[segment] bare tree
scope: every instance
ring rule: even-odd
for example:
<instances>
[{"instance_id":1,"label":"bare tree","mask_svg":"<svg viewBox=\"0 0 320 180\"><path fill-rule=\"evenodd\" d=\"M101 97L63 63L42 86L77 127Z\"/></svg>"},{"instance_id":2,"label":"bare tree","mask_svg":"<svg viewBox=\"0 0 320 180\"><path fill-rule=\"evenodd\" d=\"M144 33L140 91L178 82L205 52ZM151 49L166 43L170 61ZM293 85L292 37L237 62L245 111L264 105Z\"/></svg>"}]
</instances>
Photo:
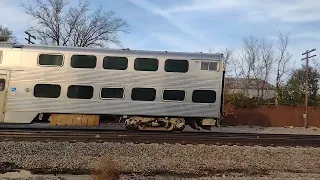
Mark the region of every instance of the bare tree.
<instances>
[{"instance_id":1,"label":"bare tree","mask_svg":"<svg viewBox=\"0 0 320 180\"><path fill-rule=\"evenodd\" d=\"M317 58L313 58L312 61L314 68L315 71L319 74L320 74L320 60ZM320 78L318 75L318 79L319 85L320 87ZM318 91L318 95L320 96L320 88Z\"/></svg>"},{"instance_id":2,"label":"bare tree","mask_svg":"<svg viewBox=\"0 0 320 180\"><path fill-rule=\"evenodd\" d=\"M289 36L285 35L280 32L278 36L278 41L275 45L269 41L263 38L259 38L251 36L245 37L242 42L242 51L236 56L232 56L232 60L228 63L233 66L234 74L237 78L240 83L244 84L243 93L249 95L249 90L253 89L257 91L257 96L263 98L265 97L265 92L267 92L266 85L269 80L273 77L272 73L275 72L276 80L276 104L278 100L278 92L281 86L284 82L286 77L290 77L290 73L293 70L294 64L291 65L291 55L288 51ZM320 70L320 63L314 63L315 67L319 67Z\"/></svg>"},{"instance_id":3,"label":"bare tree","mask_svg":"<svg viewBox=\"0 0 320 180\"><path fill-rule=\"evenodd\" d=\"M223 58L224 62L224 68L226 72L227 72L231 71L229 70L230 64L231 64L233 60L233 56L234 50L231 48L226 48L223 50L224 60Z\"/></svg>"},{"instance_id":4,"label":"bare tree","mask_svg":"<svg viewBox=\"0 0 320 180\"><path fill-rule=\"evenodd\" d=\"M260 58L260 50L259 39L256 38L252 36L248 36L243 39L242 52L239 56L239 57L235 62L234 60L235 73L237 77L241 77L246 80L245 81L245 89L243 89L244 93L248 95L249 95L249 90L252 85L252 81L254 77L257 77L260 72L256 70L258 69L257 65L259 64Z\"/></svg>"},{"instance_id":5,"label":"bare tree","mask_svg":"<svg viewBox=\"0 0 320 180\"><path fill-rule=\"evenodd\" d=\"M320 74L320 60L316 58L312 58L312 61L313 65L317 71L319 71Z\"/></svg>"},{"instance_id":6,"label":"bare tree","mask_svg":"<svg viewBox=\"0 0 320 180\"><path fill-rule=\"evenodd\" d=\"M249 90L253 88L257 91L257 96L263 98L264 94L265 85L269 79L272 71L272 67L274 62L274 56L273 45L265 39L260 39L252 36L248 36L243 39L242 52L237 59L232 62L234 62L233 66L235 67L235 73L237 77L241 77L244 79L245 87L243 90L249 96Z\"/></svg>"},{"instance_id":7,"label":"bare tree","mask_svg":"<svg viewBox=\"0 0 320 180\"><path fill-rule=\"evenodd\" d=\"M15 37L10 29L1 25L0 26L0 42L14 42L16 41L16 37Z\"/></svg>"},{"instance_id":8,"label":"bare tree","mask_svg":"<svg viewBox=\"0 0 320 180\"><path fill-rule=\"evenodd\" d=\"M40 41L45 44L54 44L62 46L73 46L86 47L95 46L102 47L106 46L110 43L121 45L118 37L118 33L123 32L127 33L129 27L126 21L120 18L115 16L115 13L111 11L105 12L102 8L98 9L91 14L89 14L89 5L88 1L83 1L79 0L78 6L68 8L69 1L65 0L35 0L21 4L27 14L36 20L36 25L29 27L29 31L35 34Z\"/></svg>"},{"instance_id":9,"label":"bare tree","mask_svg":"<svg viewBox=\"0 0 320 180\"><path fill-rule=\"evenodd\" d=\"M279 102L278 96L278 92L279 94L280 87L284 80L284 76L293 71L293 66L289 66L289 63L292 55L288 52L289 37L288 34L285 35L280 32L278 35L278 42L277 55L275 60L276 64L276 89L275 100L275 104L278 105L278 100Z\"/></svg>"},{"instance_id":10,"label":"bare tree","mask_svg":"<svg viewBox=\"0 0 320 180\"><path fill-rule=\"evenodd\" d=\"M257 70L260 72L260 78L259 76L255 79L257 79L257 83L256 81L258 88L257 87L258 93L259 96L259 90L261 90L261 97L264 98L265 86L270 77L271 71L272 73L272 69L274 62L274 56L273 45L269 42L263 39L262 39L260 43L260 48L261 60L260 65L259 65Z\"/></svg>"}]
</instances>

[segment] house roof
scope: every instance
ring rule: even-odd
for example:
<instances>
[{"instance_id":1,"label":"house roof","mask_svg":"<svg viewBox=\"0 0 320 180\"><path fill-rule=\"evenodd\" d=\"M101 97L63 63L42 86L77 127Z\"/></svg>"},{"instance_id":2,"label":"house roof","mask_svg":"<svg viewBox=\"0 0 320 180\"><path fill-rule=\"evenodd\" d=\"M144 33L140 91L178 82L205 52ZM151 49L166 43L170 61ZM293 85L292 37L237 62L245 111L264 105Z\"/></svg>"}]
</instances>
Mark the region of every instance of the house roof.
<instances>
[{"instance_id":1,"label":"house roof","mask_svg":"<svg viewBox=\"0 0 320 180\"><path fill-rule=\"evenodd\" d=\"M236 78L226 77L225 80L225 88L228 89L246 89L247 87L248 82L249 84L249 89L257 89L257 87L261 88L263 85L263 89L266 90L275 90L275 86L267 82L264 83L264 81L259 79L249 78Z\"/></svg>"}]
</instances>

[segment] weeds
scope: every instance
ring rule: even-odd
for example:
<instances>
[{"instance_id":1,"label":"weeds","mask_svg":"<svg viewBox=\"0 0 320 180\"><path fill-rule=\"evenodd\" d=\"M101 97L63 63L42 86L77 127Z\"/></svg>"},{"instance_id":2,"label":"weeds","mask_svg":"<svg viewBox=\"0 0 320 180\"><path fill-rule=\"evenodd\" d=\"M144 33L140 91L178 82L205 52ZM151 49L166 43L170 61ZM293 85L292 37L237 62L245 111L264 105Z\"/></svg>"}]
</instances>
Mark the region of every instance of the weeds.
<instances>
[{"instance_id":1,"label":"weeds","mask_svg":"<svg viewBox=\"0 0 320 180\"><path fill-rule=\"evenodd\" d=\"M104 158L100 160L97 166L93 171L92 175L94 180L116 180L120 179L120 174L121 174L115 163L110 159L108 158Z\"/></svg>"}]
</instances>

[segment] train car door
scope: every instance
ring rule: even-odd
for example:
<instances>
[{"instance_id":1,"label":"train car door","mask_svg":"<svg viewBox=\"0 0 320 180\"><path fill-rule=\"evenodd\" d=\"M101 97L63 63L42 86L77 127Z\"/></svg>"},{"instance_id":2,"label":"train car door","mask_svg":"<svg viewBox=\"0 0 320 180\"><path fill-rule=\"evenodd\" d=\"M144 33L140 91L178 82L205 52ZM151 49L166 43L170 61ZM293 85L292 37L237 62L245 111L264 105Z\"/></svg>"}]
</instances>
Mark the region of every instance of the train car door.
<instances>
[{"instance_id":1,"label":"train car door","mask_svg":"<svg viewBox=\"0 0 320 180\"><path fill-rule=\"evenodd\" d=\"M8 84L7 81L7 75L5 74L0 74L0 122L3 122L4 120L4 113L6 100L7 84Z\"/></svg>"}]
</instances>

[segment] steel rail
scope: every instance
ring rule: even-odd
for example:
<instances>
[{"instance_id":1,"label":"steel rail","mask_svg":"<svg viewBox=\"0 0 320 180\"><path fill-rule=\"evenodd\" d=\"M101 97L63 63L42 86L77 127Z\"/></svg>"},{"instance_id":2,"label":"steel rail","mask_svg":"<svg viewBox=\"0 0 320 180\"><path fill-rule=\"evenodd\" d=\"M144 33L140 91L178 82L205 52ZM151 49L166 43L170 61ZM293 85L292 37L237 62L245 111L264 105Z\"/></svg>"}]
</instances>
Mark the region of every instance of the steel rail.
<instances>
[{"instance_id":1,"label":"steel rail","mask_svg":"<svg viewBox=\"0 0 320 180\"><path fill-rule=\"evenodd\" d=\"M48 134L53 133L51 134L64 133L72 133L73 136L80 135L86 135L107 134L105 135L112 134L120 134L133 135L131 136L138 135L149 135L174 136L178 135L186 137L191 136L193 137L196 136L213 137L211 136L220 137L230 137L234 136L237 137L242 136L249 137L270 138L274 138L274 137L278 138L283 137L281 138L299 139L304 138L304 139L308 138L313 139L320 138L320 135L293 134L276 134L258 133L254 133L220 132L166 132L144 131L137 131L115 130L101 130L103 129L95 130L89 130L85 129L81 130L77 129L48 129L50 130L42 129L44 130L38 129L10 129L6 130L4 129L0 129L0 134L4 133L19 134L31 134L44 133Z\"/></svg>"},{"instance_id":2,"label":"steel rail","mask_svg":"<svg viewBox=\"0 0 320 180\"><path fill-rule=\"evenodd\" d=\"M226 132L194 131L172 132L150 131L133 131L122 129L106 129L102 128L80 127L82 126L76 127L72 126L60 127L20 127L12 126L6 127L0 126L0 133L3 132L25 132L40 133L44 132L48 133L51 132L55 133L59 132L63 133L70 132L74 133L78 132L82 134L97 133L102 134L125 133L139 133L163 135L182 134L185 136L194 136L194 133L205 135L209 135L207 134L218 136L218 135L223 136L249 136L270 137L275 136L280 137L299 138L303 137L304 138L315 138L320 137L320 133L319 135L301 134L293 134L275 133L271 134L265 133L255 133L251 132L246 133L240 132Z\"/></svg>"},{"instance_id":3,"label":"steel rail","mask_svg":"<svg viewBox=\"0 0 320 180\"><path fill-rule=\"evenodd\" d=\"M283 134L264 134L242 133L230 133L190 132L169 133L159 132L146 132L116 131L98 131L94 132L90 131L71 131L61 130L63 131L51 130L38 131L18 130L10 131L0 130L0 141L56 141L79 142L123 142L146 143L169 143L192 144L197 144L240 145L278 146L291 146L314 147L320 147L320 135L305 135Z\"/></svg>"}]
</instances>

